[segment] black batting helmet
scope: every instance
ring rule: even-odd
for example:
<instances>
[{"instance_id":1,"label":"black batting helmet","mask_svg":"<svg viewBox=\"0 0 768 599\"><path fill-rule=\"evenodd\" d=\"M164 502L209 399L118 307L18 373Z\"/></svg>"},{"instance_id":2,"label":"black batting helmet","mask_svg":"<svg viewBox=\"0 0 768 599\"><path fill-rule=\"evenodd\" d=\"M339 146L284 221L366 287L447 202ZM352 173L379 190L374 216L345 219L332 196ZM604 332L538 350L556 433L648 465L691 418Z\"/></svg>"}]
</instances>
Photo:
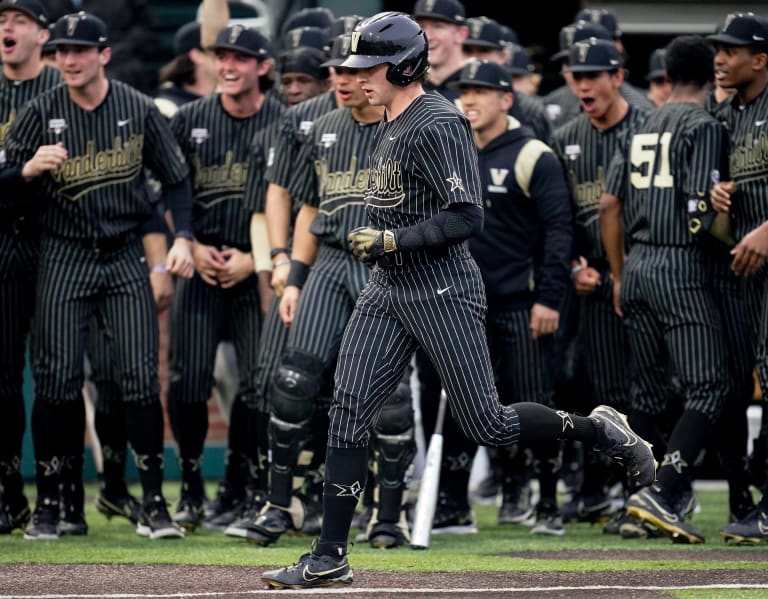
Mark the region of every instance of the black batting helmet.
<instances>
[{"instance_id":1,"label":"black batting helmet","mask_svg":"<svg viewBox=\"0 0 768 599\"><path fill-rule=\"evenodd\" d=\"M404 87L420 78L428 69L428 43L425 35L419 24L407 14L399 12L382 12L360 22L352 33L350 55L341 66L351 68L368 68L381 64L390 64L385 78L393 84Z\"/></svg>"}]
</instances>

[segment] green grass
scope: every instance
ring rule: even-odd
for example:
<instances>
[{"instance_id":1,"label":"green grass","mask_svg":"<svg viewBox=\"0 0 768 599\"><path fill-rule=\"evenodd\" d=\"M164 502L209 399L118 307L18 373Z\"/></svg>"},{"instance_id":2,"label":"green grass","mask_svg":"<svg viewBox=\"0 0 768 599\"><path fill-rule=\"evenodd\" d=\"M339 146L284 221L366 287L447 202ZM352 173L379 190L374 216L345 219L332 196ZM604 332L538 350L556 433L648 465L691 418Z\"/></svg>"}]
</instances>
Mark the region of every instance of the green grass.
<instances>
[{"instance_id":1,"label":"green grass","mask_svg":"<svg viewBox=\"0 0 768 599\"><path fill-rule=\"evenodd\" d=\"M517 571L524 572L554 571L569 572L649 570L765 569L764 561L741 561L741 556L756 550L768 556L765 547L731 547L728 554L733 557L723 561L702 560L702 553L727 548L716 533L725 521L727 500L724 492L708 491L699 494L703 511L695 516L694 523L708 539L708 544L696 546L673 545L669 540L629 541L602 534L600 527L583 524L567 524L567 534L561 538L533 537L525 527L500 527L495 524L496 508L492 506L475 506L480 531L478 535L433 537L431 548L425 552L403 548L383 552L362 544L353 547L351 558L356 569L367 570L415 572ZM86 491L90 495L86 511L90 532L86 538L65 537L55 542L26 542L19 532L0 538L0 563L107 563L134 564L157 563L180 564L270 566L290 564L310 546L307 538L285 536L275 546L260 548L215 532L199 531L182 540L149 541L136 535L133 526L121 519L107 520L95 511L91 500L96 488L89 486ZM526 557L527 552L574 552L583 550L601 551L600 559L583 559L574 554L573 559L546 559L537 554ZM625 553L628 549L648 552L648 559L630 559ZM178 493L178 483L169 483L166 487L169 500ZM691 557L683 559L668 552L681 550Z\"/></svg>"}]
</instances>

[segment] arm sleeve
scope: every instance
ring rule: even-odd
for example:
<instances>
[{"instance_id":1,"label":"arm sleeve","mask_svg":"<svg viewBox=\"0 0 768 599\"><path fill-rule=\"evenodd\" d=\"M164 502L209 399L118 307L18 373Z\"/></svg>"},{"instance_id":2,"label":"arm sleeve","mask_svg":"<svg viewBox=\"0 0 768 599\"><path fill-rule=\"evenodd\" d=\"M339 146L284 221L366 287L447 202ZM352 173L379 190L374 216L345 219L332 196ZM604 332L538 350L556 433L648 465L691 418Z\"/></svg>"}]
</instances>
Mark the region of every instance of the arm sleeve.
<instances>
[{"instance_id":1,"label":"arm sleeve","mask_svg":"<svg viewBox=\"0 0 768 599\"><path fill-rule=\"evenodd\" d=\"M188 176L188 167L182 151L177 142L166 119L160 113L151 102L146 116L145 129L144 158L146 163L164 186L178 184Z\"/></svg>"},{"instance_id":2,"label":"arm sleeve","mask_svg":"<svg viewBox=\"0 0 768 599\"><path fill-rule=\"evenodd\" d=\"M314 135L310 134L303 141L299 146L294 165L294 170L289 185L288 190L295 203L305 203L313 207L318 207L319 201L319 197L317 179L317 174L315 170L316 148Z\"/></svg>"},{"instance_id":3,"label":"arm sleeve","mask_svg":"<svg viewBox=\"0 0 768 599\"><path fill-rule=\"evenodd\" d=\"M143 222L139 229L140 236L144 236L150 234L168 234L168 227L164 217L162 205L161 203L156 203L153 207L152 213L147 220Z\"/></svg>"},{"instance_id":4,"label":"arm sleeve","mask_svg":"<svg viewBox=\"0 0 768 599\"><path fill-rule=\"evenodd\" d=\"M176 183L164 186L164 198L166 206L170 211L173 219L174 233L185 232L192 233L192 185L187 177Z\"/></svg>"},{"instance_id":5,"label":"arm sleeve","mask_svg":"<svg viewBox=\"0 0 768 599\"><path fill-rule=\"evenodd\" d=\"M541 154L534 167L530 181L530 196L534 203L544 237L537 289L537 302L558 311L563 296L570 281L570 261L572 257L574 239L572 215L568 187L559 161L552 152L547 151Z\"/></svg>"},{"instance_id":6,"label":"arm sleeve","mask_svg":"<svg viewBox=\"0 0 768 599\"><path fill-rule=\"evenodd\" d=\"M440 212L436 215L415 225L394 230L398 250L409 252L425 249L438 249L462 242L481 232L483 224L483 209L479 206L465 203L463 204L453 204L446 210Z\"/></svg>"}]
</instances>

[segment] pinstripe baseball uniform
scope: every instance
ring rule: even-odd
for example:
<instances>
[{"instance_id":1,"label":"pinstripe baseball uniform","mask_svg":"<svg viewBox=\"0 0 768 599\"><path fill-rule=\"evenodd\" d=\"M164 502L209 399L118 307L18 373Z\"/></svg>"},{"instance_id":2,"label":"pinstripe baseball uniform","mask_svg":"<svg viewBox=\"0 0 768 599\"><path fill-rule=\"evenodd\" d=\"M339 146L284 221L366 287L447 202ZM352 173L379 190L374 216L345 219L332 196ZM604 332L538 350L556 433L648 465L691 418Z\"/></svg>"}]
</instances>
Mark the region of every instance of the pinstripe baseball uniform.
<instances>
[{"instance_id":1,"label":"pinstripe baseball uniform","mask_svg":"<svg viewBox=\"0 0 768 599\"><path fill-rule=\"evenodd\" d=\"M6 136L18 114L29 101L62 81L57 70L45 65L39 74L32 79L15 81L8 79L0 70L0 174L3 178L3 199L0 205L0 324L0 403L3 413L0 429L0 486L5 500L13 502L13 514L19 513L21 507L16 505L17 497L22 494L21 463L22 440L26 426L24 403L22 392L22 378L25 356L25 344L32 321L35 298L39 237L39 228L34 212L39 206L30 206L30 195L38 195L18 184L17 174L6 168L4 147Z\"/></svg>"},{"instance_id":2,"label":"pinstripe baseball uniform","mask_svg":"<svg viewBox=\"0 0 768 599\"><path fill-rule=\"evenodd\" d=\"M555 131L577 117L581 112L581 106L579 100L566 84L549 93L543 100L545 113L552 123L552 127ZM621 94L633 108L640 112L648 112L653 106L643 92L625 82L621 87Z\"/></svg>"},{"instance_id":3,"label":"pinstripe baseball uniform","mask_svg":"<svg viewBox=\"0 0 768 599\"><path fill-rule=\"evenodd\" d=\"M631 107L624 118L614 126L604 130L594 127L586 115L581 115L554 133L554 147L563 165L570 183L574 214L576 253L586 258L589 265L600 273L603 284L593 293L581 299L577 342L583 349L577 353L582 357L586 374L586 383L591 389L591 397L584 399L588 402L578 408L586 410L603 403L622 409L628 409L626 372L627 362L626 337L623 323L613 310L611 285L607 283L609 270L601 238L598 211L600 196L604 189L607 170L622 138L638 127L645 114Z\"/></svg>"},{"instance_id":4,"label":"pinstripe baseball uniform","mask_svg":"<svg viewBox=\"0 0 768 599\"><path fill-rule=\"evenodd\" d=\"M171 129L189 164L194 191L193 230L197 242L222 250L231 247L250 254L250 218L254 207L263 197L266 185L263 179L270 149L274 147L277 125L284 109L277 101L265 99L260 109L248 118L235 118L224 109L220 95L216 94L182 106L171 123ZM171 312L169 414L178 446L185 492L198 498L203 495L199 467L207 426L188 422L182 411L191 410L200 411L200 418L207 418L207 411L189 404L204 404L211 396L216 348L227 330L231 330L238 358L240 380L236 402L252 403L256 392L255 368L258 353L261 316L257 277L255 273L228 289L208 284L197 274L191 279L178 281ZM245 422L232 422L232 426L244 426Z\"/></svg>"}]
</instances>

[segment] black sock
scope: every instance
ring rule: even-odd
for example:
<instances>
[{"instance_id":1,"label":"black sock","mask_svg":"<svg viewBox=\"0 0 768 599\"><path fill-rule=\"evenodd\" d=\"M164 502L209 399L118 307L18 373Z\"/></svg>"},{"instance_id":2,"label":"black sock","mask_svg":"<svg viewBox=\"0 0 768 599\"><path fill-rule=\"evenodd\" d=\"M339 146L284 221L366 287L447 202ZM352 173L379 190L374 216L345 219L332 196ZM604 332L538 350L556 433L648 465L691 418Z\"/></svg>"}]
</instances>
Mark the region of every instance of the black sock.
<instances>
[{"instance_id":1,"label":"black sock","mask_svg":"<svg viewBox=\"0 0 768 599\"><path fill-rule=\"evenodd\" d=\"M667 500L673 501L691 484L693 468L697 459L709 440L714 427L710 419L701 412L686 409L680 417L671 434L666 452L658 468L656 485Z\"/></svg>"},{"instance_id":2,"label":"black sock","mask_svg":"<svg viewBox=\"0 0 768 599\"><path fill-rule=\"evenodd\" d=\"M113 496L124 495L127 491L125 481L125 469L127 446L126 415L122 401L106 400L100 396L95 412L95 429L101 445L103 462L102 479L102 487L105 493Z\"/></svg>"},{"instance_id":3,"label":"black sock","mask_svg":"<svg viewBox=\"0 0 768 599\"><path fill-rule=\"evenodd\" d=\"M337 557L344 554L354 513L363 491L367 476L368 464L368 447L346 448L337 448L329 446L327 450L326 471L323 499L323 522L319 541L315 549L316 553Z\"/></svg>"},{"instance_id":4,"label":"black sock","mask_svg":"<svg viewBox=\"0 0 768 599\"><path fill-rule=\"evenodd\" d=\"M445 418L443 434L445 447L441 468L439 488L441 492L455 502L457 509L470 510L468 494L469 480L473 461L478 447L477 443L467 438L449 412Z\"/></svg>"},{"instance_id":5,"label":"black sock","mask_svg":"<svg viewBox=\"0 0 768 599\"><path fill-rule=\"evenodd\" d=\"M62 470L68 457L79 455L82 459L85 427L85 410L83 401L73 401L54 404L38 399L34 402L32 414L32 429L35 452L36 476L38 503L44 498L58 505Z\"/></svg>"},{"instance_id":6,"label":"black sock","mask_svg":"<svg viewBox=\"0 0 768 599\"><path fill-rule=\"evenodd\" d=\"M175 431L182 482L182 494L200 498L203 494L203 484L200 469L205 438L208 430L208 408L207 403L201 402L180 403L174 408L175 420Z\"/></svg>"},{"instance_id":7,"label":"black sock","mask_svg":"<svg viewBox=\"0 0 768 599\"><path fill-rule=\"evenodd\" d=\"M23 495L23 481L21 475L21 461L23 436L26 426L24 403L23 396L19 393L8 397L4 397L2 402L3 408L2 424L0 424L0 486L3 490L3 495L7 502L10 498L15 506L16 502L20 500Z\"/></svg>"},{"instance_id":8,"label":"black sock","mask_svg":"<svg viewBox=\"0 0 768 599\"><path fill-rule=\"evenodd\" d=\"M240 490L244 489L246 479L248 475L248 449L249 415L250 411L240 396L236 396L230 414L228 433L228 447L225 479L233 489ZM255 473L258 479L258 469Z\"/></svg>"},{"instance_id":9,"label":"black sock","mask_svg":"<svg viewBox=\"0 0 768 599\"><path fill-rule=\"evenodd\" d=\"M133 450L140 480L145 500L155 495L162 495L163 467L163 417L161 403L157 400L146 404L140 404L136 402L129 402L125 404L127 436Z\"/></svg>"},{"instance_id":10,"label":"black sock","mask_svg":"<svg viewBox=\"0 0 768 599\"><path fill-rule=\"evenodd\" d=\"M572 439L581 441L590 446L594 445L596 438L596 433L593 422L590 418L555 410L533 402L514 403L511 407L518 413L520 431L519 442L553 442L558 439Z\"/></svg>"},{"instance_id":11,"label":"black sock","mask_svg":"<svg viewBox=\"0 0 768 599\"><path fill-rule=\"evenodd\" d=\"M533 455L533 462L535 474L538 477L540 489L540 498L539 505L549 508L557 508L557 482L559 478L561 469L561 443L556 441L533 444L531 448Z\"/></svg>"}]
</instances>

